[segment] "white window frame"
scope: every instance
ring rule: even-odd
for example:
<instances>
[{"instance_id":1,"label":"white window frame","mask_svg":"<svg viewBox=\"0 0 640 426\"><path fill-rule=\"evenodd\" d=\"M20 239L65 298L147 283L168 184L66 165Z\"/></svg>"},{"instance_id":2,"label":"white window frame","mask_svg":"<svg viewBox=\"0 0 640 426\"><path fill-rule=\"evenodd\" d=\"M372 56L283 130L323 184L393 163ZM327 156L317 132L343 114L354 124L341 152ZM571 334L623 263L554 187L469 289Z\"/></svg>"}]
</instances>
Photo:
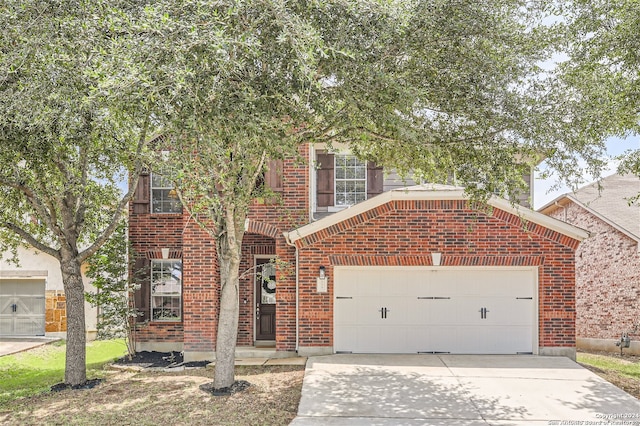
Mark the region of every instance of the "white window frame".
<instances>
[{"instance_id":1,"label":"white window frame","mask_svg":"<svg viewBox=\"0 0 640 426\"><path fill-rule=\"evenodd\" d=\"M338 209L345 208L366 200L367 198L367 161L362 161L352 154L342 153L334 153L334 207ZM359 164L354 165L356 168L361 167L364 169L364 177L358 178L338 178L338 163L339 159L355 159ZM352 192L344 191L339 192L343 195L356 194L352 203L346 203L338 204L338 197L339 193L338 188L338 181L348 183L352 183L363 182L363 191L361 192L356 191ZM364 198L358 200L357 194L362 194ZM341 165L341 167L347 167L342 165Z\"/></svg>"},{"instance_id":2,"label":"white window frame","mask_svg":"<svg viewBox=\"0 0 640 426\"><path fill-rule=\"evenodd\" d=\"M156 214L171 214L182 213L182 205L176 194L174 199L170 196L171 191L175 191L175 187L169 178L165 177L163 173L153 173L152 171L150 178L150 205L151 213ZM163 196L159 199L153 195L155 191L159 191ZM156 204L154 200L157 200L161 209L156 211L154 207ZM157 177L160 185L156 186L154 181ZM168 205L168 209L164 208Z\"/></svg>"},{"instance_id":3,"label":"white window frame","mask_svg":"<svg viewBox=\"0 0 640 426\"><path fill-rule=\"evenodd\" d=\"M150 317L152 321L162 322L171 321L182 321L182 259L151 259L151 266ZM164 265L179 264L179 268L173 267L169 267L172 274L167 272L163 267L158 268L158 265ZM162 291L155 291L158 286L167 287ZM179 274L177 277L176 270Z\"/></svg>"}]
</instances>

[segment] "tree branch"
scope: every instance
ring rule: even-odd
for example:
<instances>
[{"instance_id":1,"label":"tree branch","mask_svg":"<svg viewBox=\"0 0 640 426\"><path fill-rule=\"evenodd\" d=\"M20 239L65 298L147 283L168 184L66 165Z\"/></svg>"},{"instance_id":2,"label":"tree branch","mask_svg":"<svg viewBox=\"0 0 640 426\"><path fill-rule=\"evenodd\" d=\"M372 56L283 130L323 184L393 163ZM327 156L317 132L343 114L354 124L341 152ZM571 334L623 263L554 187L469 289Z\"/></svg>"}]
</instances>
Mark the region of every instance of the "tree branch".
<instances>
[{"instance_id":1,"label":"tree branch","mask_svg":"<svg viewBox=\"0 0 640 426\"><path fill-rule=\"evenodd\" d=\"M126 210L127 205L134 195L140 175L144 167L141 158L142 151L148 142L146 139L150 121L147 116L138 141L136 152L135 166L132 172L134 177L130 181L128 192L122 198L119 202L112 218L109 224L90 246L78 254L78 258L80 262L84 262L98 250L110 237L116 229Z\"/></svg>"},{"instance_id":2,"label":"tree branch","mask_svg":"<svg viewBox=\"0 0 640 426\"><path fill-rule=\"evenodd\" d=\"M0 226L11 231L21 237L26 243L39 250L52 256L57 259L61 259L58 251L42 243L36 239L28 232L13 223L9 222L1 222Z\"/></svg>"},{"instance_id":3,"label":"tree branch","mask_svg":"<svg viewBox=\"0 0 640 426\"><path fill-rule=\"evenodd\" d=\"M0 180L0 185L6 186L18 190L24 194L30 206L35 210L38 215L47 225L51 230L56 231L57 228L54 221L53 221L50 213L46 206L42 203L36 195L34 190L22 183L1 179Z\"/></svg>"},{"instance_id":4,"label":"tree branch","mask_svg":"<svg viewBox=\"0 0 640 426\"><path fill-rule=\"evenodd\" d=\"M76 213L74 218L74 222L78 225L80 225L84 222L86 210L86 206L83 202L84 198L84 192L86 189L86 185L88 181L88 156L87 149L81 146L80 151L80 158L79 156L80 169L82 173L79 187L83 189L83 191L80 195L76 197L75 204L75 209Z\"/></svg>"},{"instance_id":5,"label":"tree branch","mask_svg":"<svg viewBox=\"0 0 640 426\"><path fill-rule=\"evenodd\" d=\"M261 156L261 157L255 172L252 177L250 181L251 182L247 182L245 190L248 194L253 192L253 188L255 187L256 183L263 172L263 167L265 163L267 154L266 150L263 150Z\"/></svg>"}]
</instances>

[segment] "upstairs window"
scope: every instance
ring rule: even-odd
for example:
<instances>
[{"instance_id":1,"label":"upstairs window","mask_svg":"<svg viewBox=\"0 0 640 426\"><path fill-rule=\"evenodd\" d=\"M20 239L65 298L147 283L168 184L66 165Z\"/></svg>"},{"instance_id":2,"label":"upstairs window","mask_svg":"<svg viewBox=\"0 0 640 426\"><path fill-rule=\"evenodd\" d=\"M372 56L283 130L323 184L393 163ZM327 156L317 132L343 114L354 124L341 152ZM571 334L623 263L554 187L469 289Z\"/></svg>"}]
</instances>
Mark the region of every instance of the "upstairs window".
<instances>
[{"instance_id":1,"label":"upstairs window","mask_svg":"<svg viewBox=\"0 0 640 426\"><path fill-rule=\"evenodd\" d=\"M351 206L367 199L367 163L351 155L335 154L334 159L335 163L334 167L335 173L335 206Z\"/></svg>"},{"instance_id":2,"label":"upstairs window","mask_svg":"<svg viewBox=\"0 0 640 426\"><path fill-rule=\"evenodd\" d=\"M151 173L151 205L152 213L182 213L182 207L176 190L171 180L161 173Z\"/></svg>"},{"instance_id":3,"label":"upstairs window","mask_svg":"<svg viewBox=\"0 0 640 426\"><path fill-rule=\"evenodd\" d=\"M155 321L181 321L181 315L182 272L182 261L173 259L175 260L152 260L151 265L151 318Z\"/></svg>"},{"instance_id":4,"label":"upstairs window","mask_svg":"<svg viewBox=\"0 0 640 426\"><path fill-rule=\"evenodd\" d=\"M335 212L368 199L383 192L383 169L372 162L363 161L350 154L337 154L319 150L316 154L316 170L315 193L316 197L315 212Z\"/></svg>"}]
</instances>

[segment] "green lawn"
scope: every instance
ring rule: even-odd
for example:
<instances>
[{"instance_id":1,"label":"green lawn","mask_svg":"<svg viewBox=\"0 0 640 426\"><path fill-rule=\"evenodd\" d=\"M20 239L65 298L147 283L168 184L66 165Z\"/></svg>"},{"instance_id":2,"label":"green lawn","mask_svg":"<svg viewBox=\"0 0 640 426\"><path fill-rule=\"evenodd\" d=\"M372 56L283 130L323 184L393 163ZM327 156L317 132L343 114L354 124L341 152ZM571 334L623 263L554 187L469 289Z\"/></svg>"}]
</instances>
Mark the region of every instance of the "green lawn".
<instances>
[{"instance_id":1,"label":"green lawn","mask_svg":"<svg viewBox=\"0 0 640 426\"><path fill-rule=\"evenodd\" d=\"M606 371L612 371L625 376L637 379L640 379L640 363L613 356L609 356L585 353L577 353L577 361L580 363L586 364L600 369Z\"/></svg>"},{"instance_id":2,"label":"green lawn","mask_svg":"<svg viewBox=\"0 0 640 426\"><path fill-rule=\"evenodd\" d=\"M29 396L48 391L51 386L64 381L65 350L66 346L64 341L43 346L21 353L0 357L0 406L17 398ZM126 346L123 340L110 340L106 341L92 341L87 344L87 378L94 378L101 377L103 365L123 356L126 352Z\"/></svg>"}]
</instances>

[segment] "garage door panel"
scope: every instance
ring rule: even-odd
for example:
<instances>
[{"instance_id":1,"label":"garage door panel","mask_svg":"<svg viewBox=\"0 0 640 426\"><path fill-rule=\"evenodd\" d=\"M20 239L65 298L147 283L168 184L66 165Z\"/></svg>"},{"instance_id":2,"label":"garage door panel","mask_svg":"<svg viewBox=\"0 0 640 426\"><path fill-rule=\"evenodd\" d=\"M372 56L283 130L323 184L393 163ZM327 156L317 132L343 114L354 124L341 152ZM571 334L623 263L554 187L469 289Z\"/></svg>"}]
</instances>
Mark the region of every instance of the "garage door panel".
<instances>
[{"instance_id":1,"label":"garage door panel","mask_svg":"<svg viewBox=\"0 0 640 426\"><path fill-rule=\"evenodd\" d=\"M357 340L360 327L355 326L343 325L334 329L334 350L337 352L350 351Z\"/></svg>"},{"instance_id":2,"label":"garage door panel","mask_svg":"<svg viewBox=\"0 0 640 426\"><path fill-rule=\"evenodd\" d=\"M492 324L499 323L505 323L514 326L522 325L527 326L532 323L533 300L522 301L508 298L503 298L497 303L488 304L487 322Z\"/></svg>"},{"instance_id":3,"label":"garage door panel","mask_svg":"<svg viewBox=\"0 0 640 426\"><path fill-rule=\"evenodd\" d=\"M385 353L407 353L410 349L409 341L414 336L410 336L406 327L400 328L393 326L384 326L380 328L380 340L386 347ZM371 352L376 353L378 352L375 348Z\"/></svg>"},{"instance_id":4,"label":"garage door panel","mask_svg":"<svg viewBox=\"0 0 640 426\"><path fill-rule=\"evenodd\" d=\"M411 301L406 297L401 297L393 296L395 297L390 297L380 300L380 307L375 311L380 317L383 325L392 326L398 326L411 324L412 320L409 310L411 309Z\"/></svg>"},{"instance_id":5,"label":"garage door panel","mask_svg":"<svg viewBox=\"0 0 640 426\"><path fill-rule=\"evenodd\" d=\"M503 353L532 352L534 336L535 310L535 275L533 270L493 269L481 270L463 269L459 270L426 268L336 268L335 286L336 295L353 294L353 306L336 299L335 327L336 349L357 352L392 353L440 352L455 353ZM386 308L386 315L381 311Z\"/></svg>"},{"instance_id":6,"label":"garage door panel","mask_svg":"<svg viewBox=\"0 0 640 426\"><path fill-rule=\"evenodd\" d=\"M337 298L334 305L335 319L335 324L348 325L353 325L357 323L357 319L358 317L355 308L356 304L351 297L347 298Z\"/></svg>"},{"instance_id":7,"label":"garage door panel","mask_svg":"<svg viewBox=\"0 0 640 426\"><path fill-rule=\"evenodd\" d=\"M380 330L379 326L361 326L358 331L358 334L355 340L347 351L354 351L354 347L358 348L356 352L367 353L375 353L380 351L379 345L380 343Z\"/></svg>"},{"instance_id":8,"label":"garage door panel","mask_svg":"<svg viewBox=\"0 0 640 426\"><path fill-rule=\"evenodd\" d=\"M455 351L455 342L459 340L457 327L453 326L440 326L438 327L429 327L429 339L422 344L423 348L419 352L447 353L451 353Z\"/></svg>"},{"instance_id":9,"label":"garage door panel","mask_svg":"<svg viewBox=\"0 0 640 426\"><path fill-rule=\"evenodd\" d=\"M45 334L45 281L36 279L31 279L27 280L0 280L0 335L7 336L36 336Z\"/></svg>"},{"instance_id":10,"label":"garage door panel","mask_svg":"<svg viewBox=\"0 0 640 426\"><path fill-rule=\"evenodd\" d=\"M356 323L363 326L374 325L381 325L382 320L381 315L378 311L381 307L380 297L373 297L359 296L354 299L356 303L354 311L355 311L357 318Z\"/></svg>"},{"instance_id":11,"label":"garage door panel","mask_svg":"<svg viewBox=\"0 0 640 426\"><path fill-rule=\"evenodd\" d=\"M482 353L491 354L499 354L507 352L512 353L532 353L531 346L532 333L530 327L522 326L489 326L476 331L482 336L481 347Z\"/></svg>"},{"instance_id":12,"label":"garage door panel","mask_svg":"<svg viewBox=\"0 0 640 426\"><path fill-rule=\"evenodd\" d=\"M45 325L45 317L37 318L32 317L34 316L27 316L25 317L17 317L15 323L15 334L24 336L27 335L41 335Z\"/></svg>"},{"instance_id":13,"label":"garage door panel","mask_svg":"<svg viewBox=\"0 0 640 426\"><path fill-rule=\"evenodd\" d=\"M353 351L354 346L358 348L357 352L364 353L405 353L410 349L407 345L407 330L389 326L363 326L359 328L358 333L353 345L346 345L352 347L346 351Z\"/></svg>"}]
</instances>

